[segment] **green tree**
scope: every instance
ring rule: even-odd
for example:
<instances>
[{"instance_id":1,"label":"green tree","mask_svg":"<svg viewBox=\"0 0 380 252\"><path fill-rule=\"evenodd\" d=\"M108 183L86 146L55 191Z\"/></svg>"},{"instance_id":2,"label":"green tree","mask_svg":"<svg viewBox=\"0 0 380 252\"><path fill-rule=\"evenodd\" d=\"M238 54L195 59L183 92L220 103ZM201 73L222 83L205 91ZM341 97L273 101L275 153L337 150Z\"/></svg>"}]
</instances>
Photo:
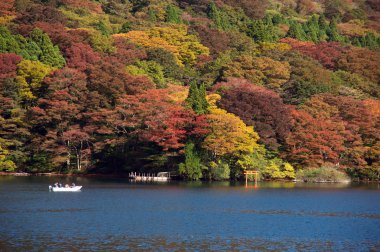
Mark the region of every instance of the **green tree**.
<instances>
[{"instance_id":1,"label":"green tree","mask_svg":"<svg viewBox=\"0 0 380 252\"><path fill-rule=\"evenodd\" d=\"M154 10L151 8L149 8L148 13L148 20L153 23L157 22L157 16L155 10Z\"/></svg>"},{"instance_id":2,"label":"green tree","mask_svg":"<svg viewBox=\"0 0 380 252\"><path fill-rule=\"evenodd\" d=\"M321 14L318 19L318 25L321 30L327 31L329 28L329 26L328 25L324 14Z\"/></svg>"},{"instance_id":3,"label":"green tree","mask_svg":"<svg viewBox=\"0 0 380 252\"><path fill-rule=\"evenodd\" d=\"M4 26L0 26L0 53L15 52L13 53L20 54L21 50L19 43L16 38L16 37L12 35L10 31L5 27Z\"/></svg>"},{"instance_id":4,"label":"green tree","mask_svg":"<svg viewBox=\"0 0 380 252\"><path fill-rule=\"evenodd\" d=\"M150 79L156 84L158 88L165 88L166 86L166 81L164 75L163 67L158 63L154 61L136 61L136 64L127 66L127 70L130 74L135 75L145 75Z\"/></svg>"},{"instance_id":5,"label":"green tree","mask_svg":"<svg viewBox=\"0 0 380 252\"><path fill-rule=\"evenodd\" d=\"M202 165L201 160L195 149L195 147L194 143L190 142L186 145L185 150L185 162L180 164L179 167L179 173L184 177L187 179L192 180L198 180L203 177L202 172L202 171L205 167Z\"/></svg>"},{"instance_id":6,"label":"green tree","mask_svg":"<svg viewBox=\"0 0 380 252\"><path fill-rule=\"evenodd\" d=\"M211 176L212 179L217 181L222 180L226 180L230 178L230 173L231 171L228 163L222 160L218 160L215 162L213 161L209 164Z\"/></svg>"},{"instance_id":7,"label":"green tree","mask_svg":"<svg viewBox=\"0 0 380 252\"><path fill-rule=\"evenodd\" d=\"M227 30L231 29L231 25L228 19L228 16L219 9L214 2L211 2L208 7L207 14L210 19L213 20L215 25L218 29L227 31Z\"/></svg>"},{"instance_id":8,"label":"green tree","mask_svg":"<svg viewBox=\"0 0 380 252\"><path fill-rule=\"evenodd\" d=\"M208 111L208 107L209 105L206 99L206 90L204 84L200 85L200 88L194 80L190 84L188 98L187 96L186 102L188 107L193 109L195 113L200 114L206 114Z\"/></svg>"},{"instance_id":9,"label":"green tree","mask_svg":"<svg viewBox=\"0 0 380 252\"><path fill-rule=\"evenodd\" d=\"M108 36L111 34L110 30L102 20L98 21L100 22L97 22L95 26L97 30L101 32L103 34L101 35Z\"/></svg>"},{"instance_id":10,"label":"green tree","mask_svg":"<svg viewBox=\"0 0 380 252\"><path fill-rule=\"evenodd\" d=\"M1 142L0 140L0 170L12 171L16 169L16 166L14 162L8 159L7 158L8 154L9 154L8 150L2 148ZM1 137L0 139L1 140Z\"/></svg>"},{"instance_id":11,"label":"green tree","mask_svg":"<svg viewBox=\"0 0 380 252\"><path fill-rule=\"evenodd\" d=\"M329 28L327 31L328 41L333 41L342 42L344 41L344 37L339 34L337 27L337 22L335 18L333 19L332 19L330 23Z\"/></svg>"},{"instance_id":12,"label":"green tree","mask_svg":"<svg viewBox=\"0 0 380 252\"><path fill-rule=\"evenodd\" d=\"M295 38L302 41L306 41L307 40L307 36L302 26L302 25L295 21L292 21L290 24L290 26L286 36L289 37Z\"/></svg>"},{"instance_id":13,"label":"green tree","mask_svg":"<svg viewBox=\"0 0 380 252\"><path fill-rule=\"evenodd\" d=\"M154 61L161 65L163 67L163 71L166 78L171 78L175 80L181 79L182 78L183 70L177 63L176 58L173 53L170 52L161 48L148 48L147 51L148 59L152 61Z\"/></svg>"},{"instance_id":14,"label":"green tree","mask_svg":"<svg viewBox=\"0 0 380 252\"><path fill-rule=\"evenodd\" d=\"M354 38L357 39L358 39L359 43L356 43L361 47L367 47L371 49L375 50L379 48L380 48L380 38L375 36L374 33L367 33L366 35L359 38Z\"/></svg>"},{"instance_id":15,"label":"green tree","mask_svg":"<svg viewBox=\"0 0 380 252\"><path fill-rule=\"evenodd\" d=\"M267 18L266 19L265 23L261 20L257 20L253 21L249 27L248 35L253 38L256 42L273 42L277 40L277 36L275 31L274 30L273 23L271 19Z\"/></svg>"},{"instance_id":16,"label":"green tree","mask_svg":"<svg viewBox=\"0 0 380 252\"><path fill-rule=\"evenodd\" d=\"M123 24L120 30L119 29L119 33L126 33L130 31L131 29L131 23L127 21L128 22L123 23Z\"/></svg>"},{"instance_id":17,"label":"green tree","mask_svg":"<svg viewBox=\"0 0 380 252\"><path fill-rule=\"evenodd\" d=\"M64 66L66 62L57 46L54 46L48 35L43 32L43 31L39 29L35 29L30 33L29 38L29 40L35 43L41 50L41 55L39 55L38 59L43 63L50 66L60 68Z\"/></svg>"},{"instance_id":18,"label":"green tree","mask_svg":"<svg viewBox=\"0 0 380 252\"><path fill-rule=\"evenodd\" d=\"M178 24L182 23L182 21L180 15L180 10L176 7L170 4L169 4L166 9L165 17L165 21L169 23L173 23Z\"/></svg>"},{"instance_id":19,"label":"green tree","mask_svg":"<svg viewBox=\"0 0 380 252\"><path fill-rule=\"evenodd\" d=\"M308 40L310 40L314 42L319 42L320 40L320 29L318 19L316 15L313 15L303 26L305 32L308 38Z\"/></svg>"}]
</instances>

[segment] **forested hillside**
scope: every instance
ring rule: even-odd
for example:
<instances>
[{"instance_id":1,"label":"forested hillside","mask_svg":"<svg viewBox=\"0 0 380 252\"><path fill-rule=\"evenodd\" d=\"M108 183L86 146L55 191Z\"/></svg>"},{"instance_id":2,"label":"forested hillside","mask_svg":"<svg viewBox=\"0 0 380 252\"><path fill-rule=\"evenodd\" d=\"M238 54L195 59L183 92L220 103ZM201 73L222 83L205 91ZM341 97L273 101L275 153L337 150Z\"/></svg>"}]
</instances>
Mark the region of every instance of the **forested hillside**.
<instances>
[{"instance_id":1,"label":"forested hillside","mask_svg":"<svg viewBox=\"0 0 380 252\"><path fill-rule=\"evenodd\" d=\"M380 175L380 0L214 0L92 0L0 0L0 169L10 171L79 173L106 173L175 171L186 179L239 179L245 169L258 169L262 177L268 179L293 179L297 171L310 168L329 167L362 179L378 180Z\"/></svg>"}]
</instances>

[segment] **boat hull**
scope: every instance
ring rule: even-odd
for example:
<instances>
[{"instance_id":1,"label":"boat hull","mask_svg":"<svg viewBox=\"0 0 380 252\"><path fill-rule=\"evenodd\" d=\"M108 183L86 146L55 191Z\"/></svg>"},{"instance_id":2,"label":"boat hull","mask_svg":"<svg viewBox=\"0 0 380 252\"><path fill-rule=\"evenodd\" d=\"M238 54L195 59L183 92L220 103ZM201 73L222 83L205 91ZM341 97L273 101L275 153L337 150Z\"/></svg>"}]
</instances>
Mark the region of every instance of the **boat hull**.
<instances>
[{"instance_id":1,"label":"boat hull","mask_svg":"<svg viewBox=\"0 0 380 252\"><path fill-rule=\"evenodd\" d=\"M52 186L51 191L56 192L76 192L81 190L82 186L75 186L73 187L67 187L69 188L63 187L53 187Z\"/></svg>"}]
</instances>

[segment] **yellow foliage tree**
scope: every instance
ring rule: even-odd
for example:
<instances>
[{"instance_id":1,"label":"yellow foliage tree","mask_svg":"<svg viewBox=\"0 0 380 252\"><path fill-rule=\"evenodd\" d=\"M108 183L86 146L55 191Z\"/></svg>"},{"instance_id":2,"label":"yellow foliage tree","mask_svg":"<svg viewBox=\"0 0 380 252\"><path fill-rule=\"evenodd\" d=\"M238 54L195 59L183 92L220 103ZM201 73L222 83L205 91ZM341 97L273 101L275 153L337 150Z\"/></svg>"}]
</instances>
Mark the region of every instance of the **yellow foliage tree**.
<instances>
[{"instance_id":1,"label":"yellow foliage tree","mask_svg":"<svg viewBox=\"0 0 380 252\"><path fill-rule=\"evenodd\" d=\"M16 167L16 166L13 161L9 160L6 159L9 152L5 149L3 149L1 143L0 144L0 170L2 170L13 171Z\"/></svg>"},{"instance_id":2,"label":"yellow foliage tree","mask_svg":"<svg viewBox=\"0 0 380 252\"><path fill-rule=\"evenodd\" d=\"M191 65L195 63L198 56L203 55L209 55L209 49L201 44L198 39L195 35L188 34L186 26L180 25L173 25L170 27L155 27L149 30L145 31L131 31L125 34L117 34L112 36L124 38L130 41L135 44L146 47L153 48L160 48L168 51L174 54L177 62L181 66L185 64Z\"/></svg>"},{"instance_id":3,"label":"yellow foliage tree","mask_svg":"<svg viewBox=\"0 0 380 252\"><path fill-rule=\"evenodd\" d=\"M168 87L169 97L173 102L178 103L180 104L185 102L185 101L188 96L189 91L188 87L180 86L182 85L177 85L169 84Z\"/></svg>"},{"instance_id":4,"label":"yellow foliage tree","mask_svg":"<svg viewBox=\"0 0 380 252\"><path fill-rule=\"evenodd\" d=\"M0 16L0 25L4 25L10 22L17 17L13 15L11 16Z\"/></svg>"},{"instance_id":5,"label":"yellow foliage tree","mask_svg":"<svg viewBox=\"0 0 380 252\"><path fill-rule=\"evenodd\" d=\"M243 55L236 60L227 65L223 73L223 77L233 77L244 78L251 81L255 84L262 85L272 88L278 88L290 79L290 66L288 62L283 62L277 61L267 57L253 57L249 55Z\"/></svg>"},{"instance_id":6,"label":"yellow foliage tree","mask_svg":"<svg viewBox=\"0 0 380 252\"><path fill-rule=\"evenodd\" d=\"M252 126L248 126L238 117L231 113L217 107L216 103L221 97L217 94L212 94L207 97L210 105L209 110L210 114L207 116L207 120L211 127L211 131L205 139L203 143L204 148L211 151L216 156L231 155L239 157L239 156L252 154L255 149L259 147L257 143L259 136L254 130Z\"/></svg>"},{"instance_id":7,"label":"yellow foliage tree","mask_svg":"<svg viewBox=\"0 0 380 252\"><path fill-rule=\"evenodd\" d=\"M42 63L38 61L23 60L18 64L17 69L17 75L16 79L19 89L19 95L22 101L27 104L31 102L37 98L36 95L40 88L44 77L55 69Z\"/></svg>"},{"instance_id":8,"label":"yellow foliage tree","mask_svg":"<svg viewBox=\"0 0 380 252\"><path fill-rule=\"evenodd\" d=\"M291 47L289 44L283 43L277 43L263 42L259 44L259 49L262 51L288 51L292 48Z\"/></svg>"},{"instance_id":9,"label":"yellow foliage tree","mask_svg":"<svg viewBox=\"0 0 380 252\"><path fill-rule=\"evenodd\" d=\"M77 24L74 26L85 28L96 29L103 30L100 28L104 28L108 33L112 34L117 33L121 29L122 25L125 21L123 18L119 18L115 16L109 15L102 13L101 6L99 11L91 11L85 8L79 7L68 6L60 7L60 12L62 12L67 19L70 24ZM98 27L100 23L102 27ZM75 1L79 3L82 1ZM101 4L95 4L99 6ZM94 3L93 1L90 2Z\"/></svg>"}]
</instances>

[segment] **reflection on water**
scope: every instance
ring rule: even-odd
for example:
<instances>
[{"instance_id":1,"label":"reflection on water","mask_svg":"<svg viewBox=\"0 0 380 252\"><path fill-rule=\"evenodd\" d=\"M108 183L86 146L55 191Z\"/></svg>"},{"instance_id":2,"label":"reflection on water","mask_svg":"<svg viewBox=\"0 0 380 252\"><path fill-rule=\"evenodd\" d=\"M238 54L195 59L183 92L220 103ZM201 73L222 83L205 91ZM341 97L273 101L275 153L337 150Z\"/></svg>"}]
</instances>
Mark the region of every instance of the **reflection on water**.
<instances>
[{"instance_id":1,"label":"reflection on water","mask_svg":"<svg viewBox=\"0 0 380 252\"><path fill-rule=\"evenodd\" d=\"M0 250L5 251L23 252L26 251L132 251L142 251L146 250L153 251L189 251L378 251L380 247L379 243L364 241L360 243L354 243L349 241L339 242L327 240L323 241L316 240L300 241L287 239L282 241L266 240L258 238L247 239L225 238L212 238L196 239L190 236L185 238L181 237L175 237L169 238L157 236L158 237L130 237L126 236L122 237L103 236L98 240L78 237L67 239L56 239L56 237L35 237L31 239L23 239L15 242L15 240L9 241L0 241Z\"/></svg>"},{"instance_id":2,"label":"reflection on water","mask_svg":"<svg viewBox=\"0 0 380 252\"><path fill-rule=\"evenodd\" d=\"M211 250L216 251L285 251L375 251L380 249L380 190L377 184L366 185L285 183L281 182L259 183L257 189L244 187L244 183L175 182L168 184L148 184L130 183L124 179L35 177L0 177L0 251L122 251L129 250L182 251L186 248L191 251ZM48 185L57 181L66 184L76 183L84 186L83 191L76 193L56 193L48 191Z\"/></svg>"}]
</instances>

